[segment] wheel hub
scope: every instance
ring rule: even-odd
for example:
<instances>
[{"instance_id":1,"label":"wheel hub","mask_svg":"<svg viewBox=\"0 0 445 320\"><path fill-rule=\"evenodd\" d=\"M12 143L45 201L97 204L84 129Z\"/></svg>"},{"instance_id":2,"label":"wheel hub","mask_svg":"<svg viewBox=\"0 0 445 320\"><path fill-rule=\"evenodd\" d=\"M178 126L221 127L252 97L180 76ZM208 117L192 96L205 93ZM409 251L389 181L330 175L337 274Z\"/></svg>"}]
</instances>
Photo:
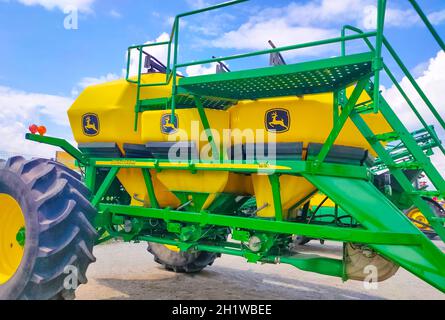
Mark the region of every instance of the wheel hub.
<instances>
[{"instance_id":1,"label":"wheel hub","mask_svg":"<svg viewBox=\"0 0 445 320\"><path fill-rule=\"evenodd\" d=\"M408 216L419 229L424 230L430 230L432 229L426 226L430 224L429 223L425 216L417 209L415 209L408 213Z\"/></svg>"},{"instance_id":2,"label":"wheel hub","mask_svg":"<svg viewBox=\"0 0 445 320\"><path fill-rule=\"evenodd\" d=\"M15 274L20 264L24 254L25 232L25 221L23 213L19 204L14 198L7 194L0 194L0 276L0 285L2 285L9 281Z\"/></svg>"}]
</instances>

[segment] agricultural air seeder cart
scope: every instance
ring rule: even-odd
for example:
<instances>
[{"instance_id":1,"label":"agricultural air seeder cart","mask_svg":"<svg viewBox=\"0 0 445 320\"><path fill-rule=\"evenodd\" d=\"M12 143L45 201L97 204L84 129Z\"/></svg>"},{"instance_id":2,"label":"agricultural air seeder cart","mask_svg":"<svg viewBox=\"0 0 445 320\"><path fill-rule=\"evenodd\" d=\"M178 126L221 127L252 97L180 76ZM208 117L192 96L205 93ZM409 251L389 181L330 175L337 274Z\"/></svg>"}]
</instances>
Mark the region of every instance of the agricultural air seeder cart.
<instances>
[{"instance_id":1,"label":"agricultural air seeder cart","mask_svg":"<svg viewBox=\"0 0 445 320\"><path fill-rule=\"evenodd\" d=\"M26 139L59 147L74 157L81 168L81 175L54 161L43 159L10 158L0 170L0 299L65 299L73 297L76 286L67 285L66 278L74 268L80 284L86 283L86 269L94 261L93 246L111 239L148 243L148 249L157 262L176 272L199 272L222 254L241 256L251 263L290 264L302 270L353 280L365 280L367 266L373 265L379 282L390 278L400 266L445 293L445 254L402 213L407 203L418 208L440 239L445 240L444 218L437 217L424 197L445 195L445 181L378 89L384 71L442 152L444 147L401 87L381 56L385 47L444 129L445 123L383 34L385 18L386 0L378 0L377 30L368 33L347 25L338 38L268 49L257 52L185 63L178 60L180 22L185 17L246 1L238 0L178 15L175 19L169 41L129 47L126 79L88 87L67 111L78 148L58 138L28 132ZM343 259L290 252L289 247L294 235L343 242ZM308 203L317 192L322 192L352 218L353 223L307 219ZM279 63L279 53L333 44L341 45L340 56L292 64ZM273 66L230 72L221 62L272 54ZM188 66L220 62L217 74L183 77L179 71ZM415 189L406 170L421 170L435 189L427 191ZM399 141L412 162L396 162L386 147L392 141ZM148 53L152 46L166 46L169 53L166 66ZM443 50L445 45L415 1L410 1ZM363 53L347 54L346 43L363 40L367 46ZM373 170L375 158L387 169L391 179L383 179ZM403 204L389 192L392 181L397 181ZM131 57L137 51L137 75L130 73Z\"/></svg>"}]
</instances>

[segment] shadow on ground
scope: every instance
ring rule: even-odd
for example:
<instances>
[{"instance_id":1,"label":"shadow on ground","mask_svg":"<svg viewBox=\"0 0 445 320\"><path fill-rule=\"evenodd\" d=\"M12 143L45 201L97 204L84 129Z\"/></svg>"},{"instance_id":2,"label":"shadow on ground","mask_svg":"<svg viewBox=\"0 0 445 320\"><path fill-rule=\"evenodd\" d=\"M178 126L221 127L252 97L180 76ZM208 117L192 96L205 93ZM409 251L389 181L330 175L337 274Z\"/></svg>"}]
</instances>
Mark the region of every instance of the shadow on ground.
<instances>
[{"instance_id":1,"label":"shadow on ground","mask_svg":"<svg viewBox=\"0 0 445 320\"><path fill-rule=\"evenodd\" d=\"M338 300L365 299L372 300L383 299L380 297L335 287L316 284L295 279L283 278L278 276L220 267L215 267L196 274L175 274L160 270L155 270L164 275L159 279L142 279L132 280L99 278L95 281L100 285L117 291L121 294L113 299L127 299L136 300L140 299L155 300L201 300L217 300L223 299L227 300L250 299L260 300L275 299L296 300L313 299L334 299Z\"/></svg>"}]
</instances>

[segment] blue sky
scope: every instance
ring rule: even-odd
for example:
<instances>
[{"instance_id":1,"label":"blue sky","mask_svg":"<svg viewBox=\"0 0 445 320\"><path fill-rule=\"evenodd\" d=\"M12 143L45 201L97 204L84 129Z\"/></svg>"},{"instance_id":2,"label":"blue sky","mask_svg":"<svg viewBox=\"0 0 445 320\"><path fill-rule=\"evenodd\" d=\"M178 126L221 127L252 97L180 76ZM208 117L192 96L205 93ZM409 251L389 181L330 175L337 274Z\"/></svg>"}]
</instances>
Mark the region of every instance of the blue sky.
<instances>
[{"instance_id":1,"label":"blue sky","mask_svg":"<svg viewBox=\"0 0 445 320\"><path fill-rule=\"evenodd\" d=\"M15 137L32 122L42 122L49 128L49 132L70 139L70 132L66 119L66 110L85 85L120 77L125 66L126 48L130 45L154 41L166 32L170 32L172 18L175 14L220 1L214 0L8 0L0 0L0 41L2 45L0 52L0 134L4 137L0 143L0 150L15 152L30 147ZM252 0L244 4L184 20L181 30L180 60L185 61L209 58L213 55L221 56L267 48L267 39L272 38L279 46L339 35L341 25L346 23L372 30L375 0ZM434 83L433 96L437 96L438 107L444 115L445 106L441 99L440 88L445 88L441 73L436 71L429 72L429 67L445 68L445 58L439 54L439 48L414 14L406 0L388 0L389 6L386 35L397 49L410 69L427 85ZM432 19L439 33L445 38L445 2L441 0L418 0L420 4ZM284 56L290 63L338 54L338 47L329 47L317 50L306 51L301 54L289 53ZM66 30L63 25L66 15L63 11L66 5L79 5L78 30ZM234 69L267 65L267 57L228 63ZM213 67L206 66L182 71L191 75L213 71ZM396 107L402 109L406 106L395 96L389 83L385 82L389 96L394 96ZM356 43L349 47L353 51L361 51L362 47ZM45 148L28 152L51 152ZM403 82L401 73L396 69L399 80ZM415 124L408 124L415 129Z\"/></svg>"}]
</instances>

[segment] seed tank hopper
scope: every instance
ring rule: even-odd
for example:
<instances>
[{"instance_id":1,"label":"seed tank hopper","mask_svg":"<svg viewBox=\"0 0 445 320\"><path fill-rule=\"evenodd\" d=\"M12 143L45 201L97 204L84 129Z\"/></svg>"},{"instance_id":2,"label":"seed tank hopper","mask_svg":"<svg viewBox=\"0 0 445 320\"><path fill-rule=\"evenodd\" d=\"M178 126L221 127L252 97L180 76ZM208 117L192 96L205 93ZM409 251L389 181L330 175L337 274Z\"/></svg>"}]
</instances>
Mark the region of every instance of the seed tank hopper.
<instances>
[{"instance_id":1,"label":"seed tank hopper","mask_svg":"<svg viewBox=\"0 0 445 320\"><path fill-rule=\"evenodd\" d=\"M444 129L445 123L384 35L386 0L378 0L377 31L365 32L347 25L337 38L193 62L178 62L180 43L180 22L185 17L245 2L237 0L178 15L175 19L169 41L129 47L126 79L89 87L78 98L68 112L78 149L62 139L27 133L26 139L60 147L76 159L82 171L82 177L58 163L43 159L25 160L19 156L9 159L0 169L0 198L2 207L0 231L0 298L73 298L74 288L64 288L65 268L72 265L78 269L80 283L86 283L85 271L93 260L92 246L114 238L148 243L148 251L167 269L179 272L198 272L223 254L242 256L252 263L286 263L303 270L351 280L365 280L367 266L374 266L379 281L390 278L400 266L445 293L445 254L402 213L403 207L389 192L390 183L381 178L376 167L383 168L398 185L405 202L418 208L441 240L445 240L444 218L436 216L424 196L445 196L445 181L432 163L426 150L405 127L387 100L378 91L381 73L385 72L403 96L434 144L443 154L444 148L435 133L400 86L381 55L385 47ZM292 252L289 248L293 234L344 243L343 258L337 259ZM340 56L286 65L279 53L329 44L342 44ZM328 222L310 218L310 200L318 192L325 194L350 217L351 224L336 220ZM272 54L273 66L230 72L222 62ZM217 74L186 77L179 75L179 68L220 62ZM428 177L435 189L431 191L415 189L407 170L419 170ZM167 46L169 55L166 66L147 53L152 46ZM411 4L443 50L445 45L416 2ZM368 47L364 53L348 54L347 43L362 39ZM136 76L130 73L130 58L135 51L138 55ZM393 152L401 151L409 161L398 161ZM399 141L398 150L390 149L391 141Z\"/></svg>"}]
</instances>

